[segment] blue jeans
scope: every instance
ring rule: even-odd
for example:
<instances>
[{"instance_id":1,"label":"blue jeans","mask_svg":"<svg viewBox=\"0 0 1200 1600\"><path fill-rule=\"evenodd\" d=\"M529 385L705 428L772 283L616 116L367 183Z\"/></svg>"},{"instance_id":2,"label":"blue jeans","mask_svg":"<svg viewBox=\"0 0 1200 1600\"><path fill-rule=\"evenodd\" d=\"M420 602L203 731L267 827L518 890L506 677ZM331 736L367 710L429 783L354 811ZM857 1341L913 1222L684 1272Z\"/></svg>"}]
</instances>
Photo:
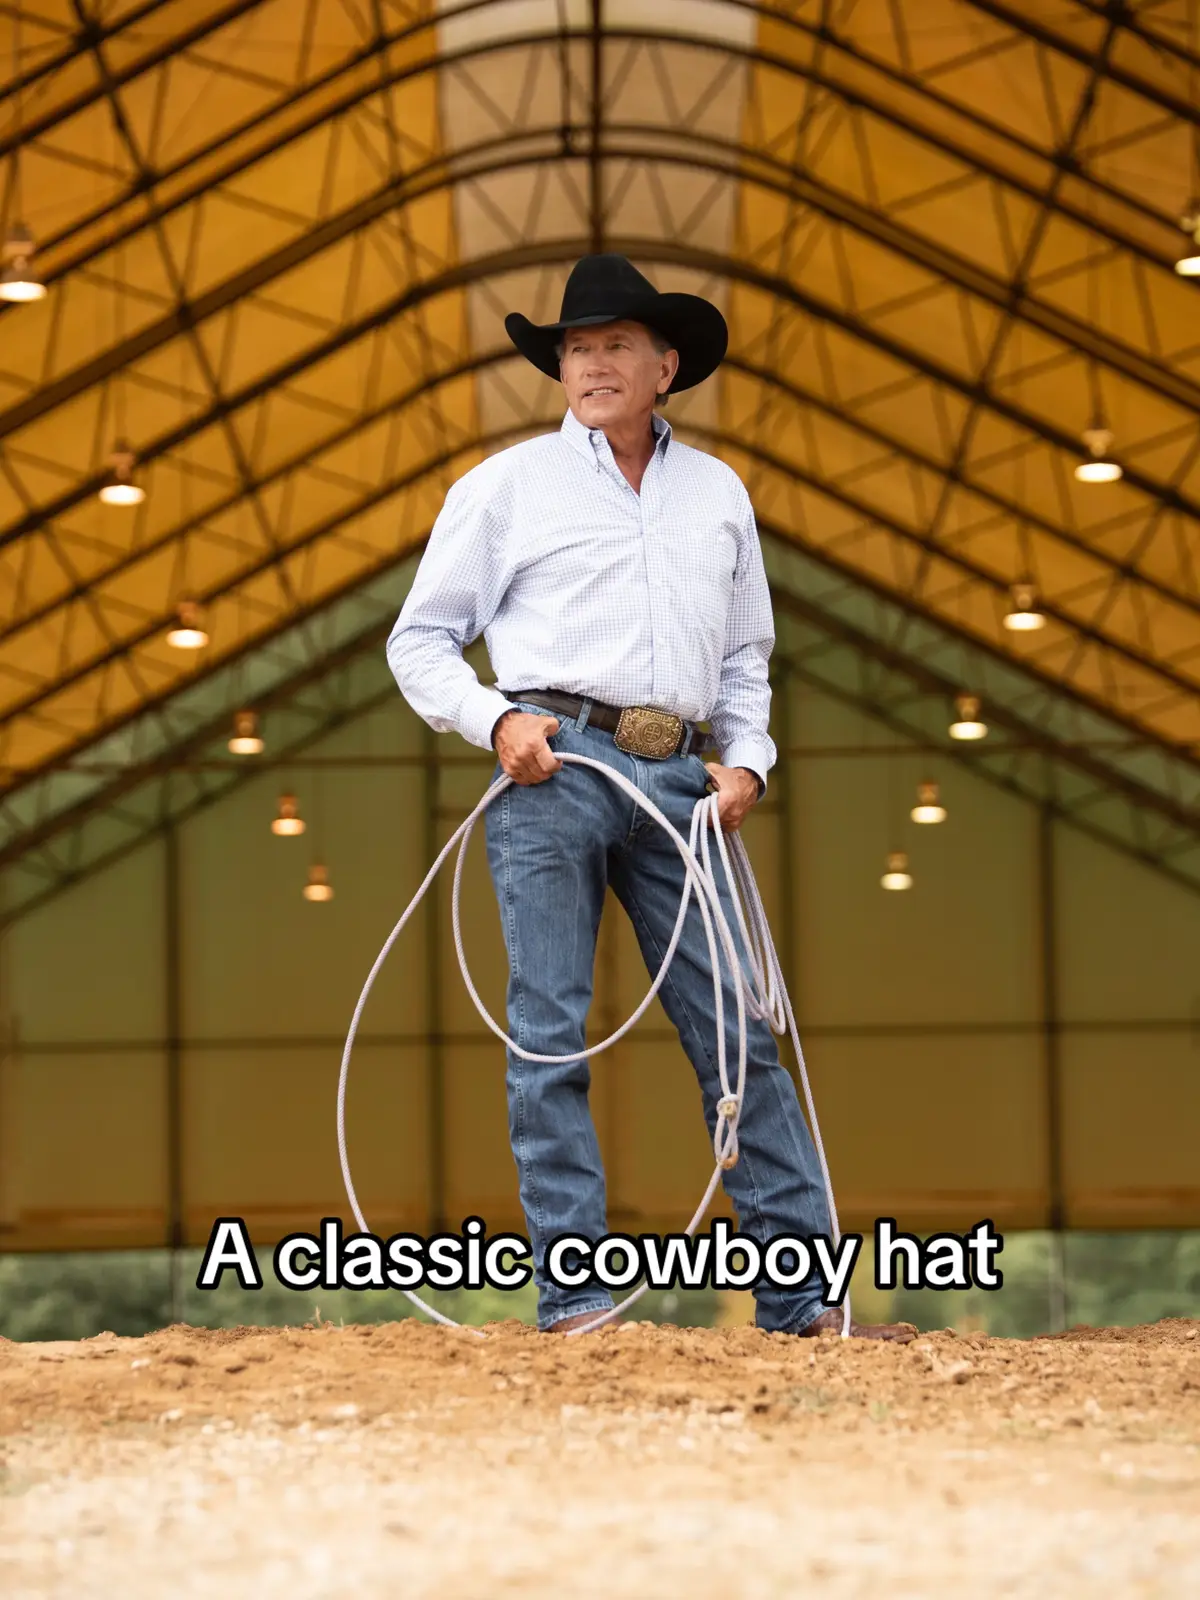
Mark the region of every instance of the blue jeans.
<instances>
[{"instance_id":1,"label":"blue jeans","mask_svg":"<svg viewBox=\"0 0 1200 1600\"><path fill-rule=\"evenodd\" d=\"M592 994L596 941L607 885L611 887L632 921L649 972L657 972L677 918L685 872L677 847L661 827L602 774L566 764L556 775L538 785L510 785L486 812L487 851L509 957L507 1004L509 1036L532 1053L569 1056L586 1048L585 1025ZM613 1297L598 1284L565 1290L548 1281L541 1267L549 1244L562 1232L597 1239L606 1232L605 1177L588 1103L589 1065L577 1059L551 1065L524 1061L509 1050L507 1075L510 1136L535 1264L542 1329L567 1316L609 1309ZM783 1233L804 1238L829 1231L829 1214L817 1157L790 1075L781 1063L768 1025L748 1019L746 1088L738 1126L739 1160L723 1177L742 1230L759 1241ZM680 943L659 997L695 1070L711 1136L719 1097L711 966L700 913L690 905ZM693 806L705 793L709 775L696 755L649 761L619 751L611 734L578 723L563 716L550 747L604 761L630 779L687 838ZM757 1325L770 1330L800 1329L822 1312L820 1283L813 1278L793 1289L756 1288ZM737 1071L737 1023L733 985L726 974L724 996L730 1081Z\"/></svg>"}]
</instances>

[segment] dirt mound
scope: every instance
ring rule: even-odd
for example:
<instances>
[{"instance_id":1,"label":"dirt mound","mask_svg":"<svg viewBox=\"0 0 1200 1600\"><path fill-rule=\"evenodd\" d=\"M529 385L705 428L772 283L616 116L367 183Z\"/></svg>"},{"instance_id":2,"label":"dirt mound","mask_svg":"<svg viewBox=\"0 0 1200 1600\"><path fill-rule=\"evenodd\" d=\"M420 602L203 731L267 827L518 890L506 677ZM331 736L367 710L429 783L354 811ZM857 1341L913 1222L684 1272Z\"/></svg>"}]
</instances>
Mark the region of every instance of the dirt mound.
<instances>
[{"instance_id":1,"label":"dirt mound","mask_svg":"<svg viewBox=\"0 0 1200 1600\"><path fill-rule=\"evenodd\" d=\"M940 1331L903 1347L837 1339L803 1340L751 1329L686 1329L631 1323L576 1338L543 1335L516 1322L492 1325L485 1336L411 1321L379 1326L204 1330L178 1325L138 1340L105 1334L82 1342L0 1345L0 1433L53 1423L82 1429L124 1423L270 1422L288 1427L316 1420L352 1421L469 1409L475 1424L502 1421L510 1412L558 1413L565 1409L739 1412L753 1425L938 1427L1022 1425L1053 1431L1087 1426L1200 1434L1200 1323L1176 1320L1141 1329L1080 1330L1025 1342Z\"/></svg>"},{"instance_id":2,"label":"dirt mound","mask_svg":"<svg viewBox=\"0 0 1200 1600\"><path fill-rule=\"evenodd\" d=\"M1183 1341L1196 1340L1200 1323L1184 1318L1168 1318L1153 1324L1130 1327L1092 1327L1082 1324L1048 1337L1056 1340L1081 1341L1095 1341L1143 1346L1171 1345Z\"/></svg>"}]
</instances>

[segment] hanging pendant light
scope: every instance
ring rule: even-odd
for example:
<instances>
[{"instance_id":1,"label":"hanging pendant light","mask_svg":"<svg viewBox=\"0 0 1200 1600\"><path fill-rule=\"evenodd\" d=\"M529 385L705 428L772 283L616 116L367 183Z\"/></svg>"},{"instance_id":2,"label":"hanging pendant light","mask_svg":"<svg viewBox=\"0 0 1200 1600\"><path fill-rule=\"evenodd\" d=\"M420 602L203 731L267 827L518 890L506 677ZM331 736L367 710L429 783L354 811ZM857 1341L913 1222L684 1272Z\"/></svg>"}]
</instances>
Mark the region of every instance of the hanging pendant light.
<instances>
[{"instance_id":1,"label":"hanging pendant light","mask_svg":"<svg viewBox=\"0 0 1200 1600\"><path fill-rule=\"evenodd\" d=\"M323 864L313 863L309 869L307 881L302 892L307 901L323 902L333 899L334 891L328 880L328 870Z\"/></svg>"},{"instance_id":2,"label":"hanging pendant light","mask_svg":"<svg viewBox=\"0 0 1200 1600\"><path fill-rule=\"evenodd\" d=\"M898 891L910 889L913 883L913 879L909 871L908 855L904 852L892 852L887 855L887 868L881 879L881 885L885 890Z\"/></svg>"},{"instance_id":3,"label":"hanging pendant light","mask_svg":"<svg viewBox=\"0 0 1200 1600\"><path fill-rule=\"evenodd\" d=\"M1078 464L1073 472L1076 480L1087 484L1107 483L1120 480L1123 476L1123 469L1111 454L1113 435L1110 429L1100 424L1096 424L1084 431L1082 438L1090 453L1090 458Z\"/></svg>"},{"instance_id":4,"label":"hanging pendant light","mask_svg":"<svg viewBox=\"0 0 1200 1600\"><path fill-rule=\"evenodd\" d=\"M956 719L949 727L949 735L957 740L968 741L981 740L987 736L988 730L987 724L980 720L981 701L977 696L965 693L957 695L955 702Z\"/></svg>"},{"instance_id":5,"label":"hanging pendant light","mask_svg":"<svg viewBox=\"0 0 1200 1600\"><path fill-rule=\"evenodd\" d=\"M278 836L285 837L297 836L305 832L306 824L299 814L298 802L295 795L287 793L280 795L278 813L271 825L272 832Z\"/></svg>"},{"instance_id":6,"label":"hanging pendant light","mask_svg":"<svg viewBox=\"0 0 1200 1600\"><path fill-rule=\"evenodd\" d=\"M1004 618L1004 625L1008 630L1018 632L1035 631L1045 627L1046 617L1037 607L1037 591L1030 582L1018 582L1011 586L1011 608Z\"/></svg>"},{"instance_id":7,"label":"hanging pendant light","mask_svg":"<svg viewBox=\"0 0 1200 1600\"><path fill-rule=\"evenodd\" d=\"M21 173L23 135L22 94L24 86L22 75L22 34L23 8L19 3L11 7L12 33L11 63L12 115L5 136L11 138L9 174L6 188L4 210L12 220L0 245L0 300L10 303L27 303L42 300L48 291L32 263L37 245L28 226L17 220L23 208Z\"/></svg>"},{"instance_id":8,"label":"hanging pendant light","mask_svg":"<svg viewBox=\"0 0 1200 1600\"><path fill-rule=\"evenodd\" d=\"M256 755L264 750L264 741L258 732L258 722L257 713L252 710L239 710L234 717L234 732L228 742L228 748L234 755Z\"/></svg>"},{"instance_id":9,"label":"hanging pendant light","mask_svg":"<svg viewBox=\"0 0 1200 1600\"><path fill-rule=\"evenodd\" d=\"M106 505L124 507L135 506L145 501L145 491L134 479L134 454L128 443L119 439L110 457L109 472L99 492L99 497Z\"/></svg>"},{"instance_id":10,"label":"hanging pendant light","mask_svg":"<svg viewBox=\"0 0 1200 1600\"><path fill-rule=\"evenodd\" d=\"M15 223L8 231L0 246L0 299L12 303L31 303L45 298L47 290L32 262L36 247L32 234L24 224Z\"/></svg>"},{"instance_id":11,"label":"hanging pendant light","mask_svg":"<svg viewBox=\"0 0 1200 1600\"><path fill-rule=\"evenodd\" d=\"M174 648L184 650L199 650L209 643L209 635L204 627L201 608L195 601L185 599L180 601L177 610L177 623L167 633L166 642Z\"/></svg>"},{"instance_id":12,"label":"hanging pendant light","mask_svg":"<svg viewBox=\"0 0 1200 1600\"><path fill-rule=\"evenodd\" d=\"M1189 243L1175 263L1174 271L1182 277L1200 277L1200 197L1191 201L1180 219L1180 225L1189 238Z\"/></svg>"},{"instance_id":13,"label":"hanging pendant light","mask_svg":"<svg viewBox=\"0 0 1200 1600\"><path fill-rule=\"evenodd\" d=\"M918 784L918 800L911 812L911 820L920 824L937 824L946 820L947 812L940 802L939 787L936 782L927 781Z\"/></svg>"}]
</instances>

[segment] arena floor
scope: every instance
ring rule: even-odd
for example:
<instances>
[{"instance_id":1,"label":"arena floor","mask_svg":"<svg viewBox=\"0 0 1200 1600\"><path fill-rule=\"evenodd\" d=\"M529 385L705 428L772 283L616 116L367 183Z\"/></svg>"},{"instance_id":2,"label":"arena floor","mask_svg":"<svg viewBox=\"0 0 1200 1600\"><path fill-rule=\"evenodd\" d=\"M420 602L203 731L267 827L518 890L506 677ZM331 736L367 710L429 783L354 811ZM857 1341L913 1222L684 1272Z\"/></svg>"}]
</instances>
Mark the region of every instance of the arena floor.
<instances>
[{"instance_id":1,"label":"arena floor","mask_svg":"<svg viewBox=\"0 0 1200 1600\"><path fill-rule=\"evenodd\" d=\"M1021 1342L937 1333L904 1348L766 1336L752 1329L680 1330L637 1324L567 1341L504 1323L485 1340L412 1322L375 1327L208 1331L177 1327L138 1341L106 1335L76 1344L0 1344L0 1592L7 1600L221 1596L221 1600L546 1595L581 1597L968 1597L1200 1595L1200 1323L1176 1322Z\"/></svg>"}]
</instances>

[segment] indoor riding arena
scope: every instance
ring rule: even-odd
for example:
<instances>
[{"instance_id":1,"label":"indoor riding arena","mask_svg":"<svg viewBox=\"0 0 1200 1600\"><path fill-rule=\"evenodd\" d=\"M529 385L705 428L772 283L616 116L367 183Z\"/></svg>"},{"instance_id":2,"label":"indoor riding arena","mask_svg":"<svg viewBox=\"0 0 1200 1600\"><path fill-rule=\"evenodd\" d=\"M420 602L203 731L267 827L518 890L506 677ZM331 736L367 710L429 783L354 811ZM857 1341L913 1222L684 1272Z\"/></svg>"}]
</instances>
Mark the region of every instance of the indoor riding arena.
<instances>
[{"instance_id":1,"label":"indoor riding arena","mask_svg":"<svg viewBox=\"0 0 1200 1600\"><path fill-rule=\"evenodd\" d=\"M1200 0L0 0L0 1594L7 1600L484 1600L513 1596L690 1600L1155 1600L1200 1594ZM447 495L479 463L571 422L562 386L505 334L512 312L550 328L576 262L626 256L661 295L702 296L728 324L724 361L644 425L724 463L749 491L773 617L769 779L731 847L747 924L719 916L721 781L675 842L746 1030L770 1019L837 1203L828 1245L848 1270L819 1337L757 1326L752 1272L638 1279L638 1250L707 1247L740 1220L725 1192L746 1085L729 1058L713 1136L690 1061L657 993L628 1030L655 976L611 887L599 928L588 1030L591 1105L627 1310L578 1334L541 1330L531 1274L352 1278L348 1246L470 1252L467 1236L529 1244L506 1093L508 957L483 835L485 795L523 796L490 749L430 724L403 695L386 650ZM499 687L482 619L460 643L480 685ZM911 1324L903 1337L860 1337L858 1324Z\"/></svg>"}]
</instances>

